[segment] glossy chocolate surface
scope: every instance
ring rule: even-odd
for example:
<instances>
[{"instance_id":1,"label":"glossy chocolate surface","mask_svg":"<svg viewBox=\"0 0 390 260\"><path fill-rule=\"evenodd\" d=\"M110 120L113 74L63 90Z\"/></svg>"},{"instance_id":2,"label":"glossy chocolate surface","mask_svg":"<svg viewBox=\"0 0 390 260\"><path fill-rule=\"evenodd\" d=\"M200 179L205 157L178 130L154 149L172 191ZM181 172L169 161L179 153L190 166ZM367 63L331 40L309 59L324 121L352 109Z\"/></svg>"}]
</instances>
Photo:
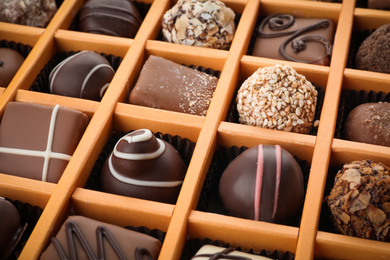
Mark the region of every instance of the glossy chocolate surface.
<instances>
[{"instance_id":1,"label":"glossy chocolate surface","mask_svg":"<svg viewBox=\"0 0 390 260\"><path fill-rule=\"evenodd\" d=\"M24 57L18 52L12 49L8 48L0 48L0 87L7 87L10 82L24 61Z\"/></svg>"},{"instance_id":2,"label":"glossy chocolate surface","mask_svg":"<svg viewBox=\"0 0 390 260\"><path fill-rule=\"evenodd\" d=\"M0 126L0 172L6 174L50 182L57 183L60 178L80 140L89 121L87 115L79 111L58 106L54 107L29 103L11 102L6 107Z\"/></svg>"},{"instance_id":3,"label":"glossy chocolate surface","mask_svg":"<svg viewBox=\"0 0 390 260\"><path fill-rule=\"evenodd\" d=\"M115 73L114 69L110 65L104 57L95 52L89 51L83 51L69 57L58 64L51 72L49 76L50 89L51 93L60 95L100 101L103 96Z\"/></svg>"},{"instance_id":4,"label":"glossy chocolate surface","mask_svg":"<svg viewBox=\"0 0 390 260\"><path fill-rule=\"evenodd\" d=\"M52 238L52 242L46 250L41 256L42 260L48 259L53 260L58 259L63 260L67 259L90 260L100 259L102 260L109 259L132 260L157 259L161 248L161 242L157 239L148 235L125 229L121 227L80 216L70 216L60 229L55 238Z\"/></svg>"},{"instance_id":5,"label":"glossy chocolate surface","mask_svg":"<svg viewBox=\"0 0 390 260\"><path fill-rule=\"evenodd\" d=\"M157 138L147 129L142 129L130 133L121 138L117 143L113 151L107 159L103 167L101 180L102 190L108 192L115 194L144 199L169 203L175 203L181 187L182 181L186 172L186 165L178 152L169 143Z\"/></svg>"},{"instance_id":6,"label":"glossy chocolate surface","mask_svg":"<svg viewBox=\"0 0 390 260\"><path fill-rule=\"evenodd\" d=\"M163 58L151 55L145 63L138 80L129 97L129 103L144 106L161 109L192 114L205 116L212 98L218 79L215 77L199 71L181 65Z\"/></svg>"},{"instance_id":7,"label":"glossy chocolate surface","mask_svg":"<svg viewBox=\"0 0 390 260\"><path fill-rule=\"evenodd\" d=\"M299 62L322 65L328 65L332 51L332 44L335 30L333 22L327 19L307 18L297 18L288 14L277 14L266 17L262 22L257 29L257 35L253 50L252 55L261 57Z\"/></svg>"},{"instance_id":8,"label":"glossy chocolate surface","mask_svg":"<svg viewBox=\"0 0 390 260\"><path fill-rule=\"evenodd\" d=\"M142 22L142 19L136 6L130 0L88 0L80 11L79 18L80 31L86 32L114 36L134 38Z\"/></svg>"},{"instance_id":9,"label":"glossy chocolate surface","mask_svg":"<svg viewBox=\"0 0 390 260\"><path fill-rule=\"evenodd\" d=\"M349 114L345 124L345 135L346 139L358 142L380 145L386 146L390 146L390 103L365 103L354 108Z\"/></svg>"},{"instance_id":10,"label":"glossy chocolate surface","mask_svg":"<svg viewBox=\"0 0 390 260\"><path fill-rule=\"evenodd\" d=\"M242 252L234 250L233 248L226 248L210 245L204 245L203 247L199 249L195 256L190 259L194 259L199 260L210 260L208 259L217 260L223 260L227 259L234 260L264 260L271 259L266 257Z\"/></svg>"},{"instance_id":11,"label":"glossy chocolate surface","mask_svg":"<svg viewBox=\"0 0 390 260\"><path fill-rule=\"evenodd\" d=\"M283 223L287 221L297 213L302 205L304 193L303 175L300 167L292 155L279 146L263 145L259 145L246 150L230 163L222 175L219 186L220 195L225 208L229 211L231 215L243 218L264 221L274 223Z\"/></svg>"}]
</instances>

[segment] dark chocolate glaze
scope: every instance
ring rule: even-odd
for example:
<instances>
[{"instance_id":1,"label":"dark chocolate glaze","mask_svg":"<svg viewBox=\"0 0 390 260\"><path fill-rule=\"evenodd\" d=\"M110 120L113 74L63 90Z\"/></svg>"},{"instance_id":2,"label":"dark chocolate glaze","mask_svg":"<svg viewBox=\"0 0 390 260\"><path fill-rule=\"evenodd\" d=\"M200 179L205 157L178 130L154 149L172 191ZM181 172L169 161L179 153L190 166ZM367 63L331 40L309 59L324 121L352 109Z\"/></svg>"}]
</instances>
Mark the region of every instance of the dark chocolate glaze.
<instances>
[{"instance_id":1,"label":"dark chocolate glaze","mask_svg":"<svg viewBox=\"0 0 390 260\"><path fill-rule=\"evenodd\" d=\"M215 260L222 259L241 260L251 260L251 259L246 257L233 255L229 255L230 251L231 252L235 250L232 248L228 248L220 252L219 252L212 254L202 254L196 255L190 259L194 259L198 257L209 257L209 260Z\"/></svg>"},{"instance_id":2,"label":"dark chocolate glaze","mask_svg":"<svg viewBox=\"0 0 390 260\"><path fill-rule=\"evenodd\" d=\"M259 146L248 149L231 162L225 170L220 181L219 190L222 201L225 207L231 215L244 218L264 221L274 223L282 223L286 222L297 213L301 206L303 201L304 191L303 177L301 169L296 161L289 152L283 149L280 150L280 182L277 181L277 156L276 146L267 145ZM258 219L255 219L256 182L262 183L260 190L259 198ZM263 163L262 180L257 179L258 164ZM262 162L258 162L258 153L259 147L263 147L263 158Z\"/></svg>"},{"instance_id":3,"label":"dark chocolate glaze","mask_svg":"<svg viewBox=\"0 0 390 260\"><path fill-rule=\"evenodd\" d=\"M51 93L60 95L100 101L104 94L115 73L112 67L104 57L95 52L89 51L82 51L71 56L64 60L52 70L49 76L50 89Z\"/></svg>"},{"instance_id":4,"label":"dark chocolate glaze","mask_svg":"<svg viewBox=\"0 0 390 260\"><path fill-rule=\"evenodd\" d=\"M113 151L107 159L102 170L101 182L103 191L121 195L169 203L175 203L180 190L182 181L186 171L186 165L178 152L169 143L157 138L147 129L141 129L133 132L121 138L117 143ZM150 158L138 158L150 153L157 153ZM141 141L136 140L140 135L143 140ZM134 158L125 158L125 157L134 155Z\"/></svg>"},{"instance_id":5,"label":"dark chocolate glaze","mask_svg":"<svg viewBox=\"0 0 390 260\"><path fill-rule=\"evenodd\" d=\"M18 52L12 49L8 48L0 48L0 87L7 87L20 67L24 61L24 57Z\"/></svg>"},{"instance_id":6,"label":"dark chocolate glaze","mask_svg":"<svg viewBox=\"0 0 390 260\"><path fill-rule=\"evenodd\" d=\"M88 0L80 11L79 19L80 29L81 31L85 32L108 35L114 36L134 38L142 22L142 19L136 6L130 0Z\"/></svg>"}]
</instances>

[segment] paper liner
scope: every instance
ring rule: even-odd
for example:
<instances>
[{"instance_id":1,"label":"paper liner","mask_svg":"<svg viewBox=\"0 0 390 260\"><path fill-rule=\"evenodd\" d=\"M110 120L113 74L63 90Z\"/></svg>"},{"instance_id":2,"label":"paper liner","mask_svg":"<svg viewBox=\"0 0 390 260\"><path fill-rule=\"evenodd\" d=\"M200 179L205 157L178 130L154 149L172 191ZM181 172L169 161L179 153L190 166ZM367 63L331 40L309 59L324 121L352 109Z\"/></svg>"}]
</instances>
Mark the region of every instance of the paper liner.
<instances>
[{"instance_id":1,"label":"paper liner","mask_svg":"<svg viewBox=\"0 0 390 260\"><path fill-rule=\"evenodd\" d=\"M73 51L69 52L62 52L58 53L49 60L49 61L44 67L38 75L37 77L31 86L30 89L32 91L47 93L51 93L50 90L49 77L50 73L54 68L55 66L65 59L72 55L76 54L79 51ZM108 54L100 53L104 58L106 58L109 63L114 70L115 71L117 70L119 66L123 59L122 57L119 57Z\"/></svg>"},{"instance_id":2,"label":"paper liner","mask_svg":"<svg viewBox=\"0 0 390 260\"><path fill-rule=\"evenodd\" d=\"M101 191L101 172L105 162L108 157L112 151L115 145L121 137L122 137L128 133L114 132L106 143L98 157L88 179L86 183L85 188L93 190ZM187 138L182 138L178 136L172 136L168 134L163 134L159 132L154 133L155 137L156 137L165 141L172 145L178 152L181 156L186 166L188 167L195 147L195 143L190 142ZM134 130L127 132L129 133Z\"/></svg>"},{"instance_id":3,"label":"paper liner","mask_svg":"<svg viewBox=\"0 0 390 260\"><path fill-rule=\"evenodd\" d=\"M142 19L143 21L146 16L148 11L149 11L151 4L145 3L144 2L130 1L134 3L134 4L137 8ZM79 16L80 10L79 10L76 15L71 24L69 28L69 30L76 31L80 31L79 26ZM127 38L126 36L125 38ZM128 38L130 38L129 36Z\"/></svg>"},{"instance_id":4,"label":"paper liner","mask_svg":"<svg viewBox=\"0 0 390 260\"><path fill-rule=\"evenodd\" d=\"M348 53L348 57L346 66L348 67L346 68L351 68L356 69L355 62L355 57L358 50L363 41L371 34L376 30L353 30L351 36L350 47Z\"/></svg>"},{"instance_id":5,"label":"paper liner","mask_svg":"<svg viewBox=\"0 0 390 260\"><path fill-rule=\"evenodd\" d=\"M31 204L27 203L23 203L17 200L14 201L10 199L6 198L9 201L15 206L18 211L20 215L20 221L22 226L26 225L26 228L24 232L16 246L10 255L8 259L8 260L12 260L17 259L33 230L39 218L43 211L42 209L36 206L32 206Z\"/></svg>"},{"instance_id":6,"label":"paper liner","mask_svg":"<svg viewBox=\"0 0 390 260\"><path fill-rule=\"evenodd\" d=\"M216 240L214 241L207 238L205 239L191 239L187 241L183 250L180 260L188 260L192 258L202 246L207 245L207 244L222 247L229 248L231 244ZM273 251L263 249L259 252L256 252L252 249L248 251L243 250L239 247L234 250L239 251L246 253L268 257L272 259L285 260L294 260L294 256L290 251L282 252L277 250Z\"/></svg>"},{"instance_id":7,"label":"paper liner","mask_svg":"<svg viewBox=\"0 0 390 260\"><path fill-rule=\"evenodd\" d=\"M219 195L219 182L224 171L231 162L243 152L249 148L245 147L240 147L235 146L228 148L221 148L216 151L214 155L202 189L197 207L197 210L214 213L225 215L229 216L230 215L224 207L222 203L221 199ZM306 161L298 158L294 156L294 157L301 168L303 174L304 188L304 198L306 191L310 170L310 164ZM303 208L303 202L301 208L297 214L286 223L282 223L290 226L299 227Z\"/></svg>"}]
</instances>

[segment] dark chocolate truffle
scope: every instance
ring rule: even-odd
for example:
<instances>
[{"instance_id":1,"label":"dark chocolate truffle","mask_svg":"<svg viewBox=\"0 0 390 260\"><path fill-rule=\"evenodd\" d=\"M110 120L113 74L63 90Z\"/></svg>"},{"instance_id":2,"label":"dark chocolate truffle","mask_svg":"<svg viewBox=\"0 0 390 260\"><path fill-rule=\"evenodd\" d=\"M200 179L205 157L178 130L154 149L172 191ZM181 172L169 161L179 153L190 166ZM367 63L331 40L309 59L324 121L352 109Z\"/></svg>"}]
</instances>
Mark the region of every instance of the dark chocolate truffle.
<instances>
[{"instance_id":1,"label":"dark chocolate truffle","mask_svg":"<svg viewBox=\"0 0 390 260\"><path fill-rule=\"evenodd\" d=\"M175 5L164 14L162 25L162 32L165 40L172 43L212 48L221 49L228 49L233 39L235 31L235 13L221 1L217 0L204 0L200 1L186 0L179 0Z\"/></svg>"},{"instance_id":2,"label":"dark chocolate truffle","mask_svg":"<svg viewBox=\"0 0 390 260\"><path fill-rule=\"evenodd\" d=\"M237 217L274 223L281 223L288 222L291 218L297 214L303 202L304 192L303 175L300 167L292 155L288 152L277 145L258 145L245 151L232 161L225 170L221 178L219 186L219 191L223 204L230 214Z\"/></svg>"},{"instance_id":3,"label":"dark chocolate truffle","mask_svg":"<svg viewBox=\"0 0 390 260\"><path fill-rule=\"evenodd\" d=\"M80 30L84 32L114 36L134 38L142 22L142 19L136 6L129 0L88 0L81 9L79 15L79 22Z\"/></svg>"},{"instance_id":4,"label":"dark chocolate truffle","mask_svg":"<svg viewBox=\"0 0 390 260\"><path fill-rule=\"evenodd\" d=\"M289 14L277 14L266 17L257 28L255 43L253 49L252 55L261 57L299 62L322 65L329 65L330 57L332 53L332 44L334 35L335 27L332 21L328 19L306 18L297 18Z\"/></svg>"},{"instance_id":5,"label":"dark chocolate truffle","mask_svg":"<svg viewBox=\"0 0 390 260\"><path fill-rule=\"evenodd\" d=\"M167 110L205 116L214 93L218 80L217 78L208 74L176 63L163 58L151 55L145 63L142 69L141 73L137 82L129 97L129 103L138 105Z\"/></svg>"},{"instance_id":6,"label":"dark chocolate truffle","mask_svg":"<svg viewBox=\"0 0 390 260\"><path fill-rule=\"evenodd\" d=\"M161 242L157 239L151 236L110 224L98 221L88 218L80 216L70 216L62 226L55 238L52 238L52 242L46 250L41 254L40 260L48 260L83 259L115 259L126 260L157 259L161 248Z\"/></svg>"},{"instance_id":7,"label":"dark chocolate truffle","mask_svg":"<svg viewBox=\"0 0 390 260\"><path fill-rule=\"evenodd\" d=\"M3 0L0 3L0 22L7 22L16 24L32 26L37 27L46 27L56 12L57 11L56 0Z\"/></svg>"},{"instance_id":8,"label":"dark chocolate truffle","mask_svg":"<svg viewBox=\"0 0 390 260\"><path fill-rule=\"evenodd\" d=\"M0 87L7 87L20 67L24 61L24 57L18 52L12 49L8 48L0 48Z\"/></svg>"},{"instance_id":9,"label":"dark chocolate truffle","mask_svg":"<svg viewBox=\"0 0 390 260\"><path fill-rule=\"evenodd\" d=\"M375 72L386 73L390 73L390 24L385 24L378 28L369 36L363 41L358 50L355 57L355 64L357 69L366 70Z\"/></svg>"},{"instance_id":10,"label":"dark chocolate truffle","mask_svg":"<svg viewBox=\"0 0 390 260\"><path fill-rule=\"evenodd\" d=\"M23 233L25 228L20 222L20 215L17 209L12 203L1 197L0 198L0 220L1 218L0 225L0 259L3 260L8 259L8 257L13 250L20 238Z\"/></svg>"},{"instance_id":11,"label":"dark chocolate truffle","mask_svg":"<svg viewBox=\"0 0 390 260\"><path fill-rule=\"evenodd\" d=\"M150 200L171 203L175 203L181 187L182 181L186 172L186 166L180 154L168 143L163 140L157 138L147 129L142 129L130 133L121 138L115 146L113 151L107 159L103 167L101 180L102 190L110 193Z\"/></svg>"},{"instance_id":12,"label":"dark chocolate truffle","mask_svg":"<svg viewBox=\"0 0 390 260\"><path fill-rule=\"evenodd\" d=\"M103 96L113 77L115 72L108 62L103 56L91 51L82 51L71 56L59 63L51 72L49 76L50 89L51 93L60 95L100 101Z\"/></svg>"},{"instance_id":13,"label":"dark chocolate truffle","mask_svg":"<svg viewBox=\"0 0 390 260\"><path fill-rule=\"evenodd\" d=\"M345 126L345 135L346 139L353 141L372 144L386 146L390 146L390 103L364 103L354 108L349 114L346 121Z\"/></svg>"},{"instance_id":14,"label":"dark chocolate truffle","mask_svg":"<svg viewBox=\"0 0 390 260\"><path fill-rule=\"evenodd\" d=\"M0 172L6 174L50 182L57 183L73 154L85 130L89 120L87 115L79 111L58 106L53 106L40 105L31 103L11 102L6 106L0 126Z\"/></svg>"},{"instance_id":15,"label":"dark chocolate truffle","mask_svg":"<svg viewBox=\"0 0 390 260\"><path fill-rule=\"evenodd\" d=\"M345 164L340 171L336 174L333 188L326 200L331 213L331 218L337 230L341 233L346 235L382 241L390 241L390 168L381 163L377 163L367 160L355 161Z\"/></svg>"}]
</instances>

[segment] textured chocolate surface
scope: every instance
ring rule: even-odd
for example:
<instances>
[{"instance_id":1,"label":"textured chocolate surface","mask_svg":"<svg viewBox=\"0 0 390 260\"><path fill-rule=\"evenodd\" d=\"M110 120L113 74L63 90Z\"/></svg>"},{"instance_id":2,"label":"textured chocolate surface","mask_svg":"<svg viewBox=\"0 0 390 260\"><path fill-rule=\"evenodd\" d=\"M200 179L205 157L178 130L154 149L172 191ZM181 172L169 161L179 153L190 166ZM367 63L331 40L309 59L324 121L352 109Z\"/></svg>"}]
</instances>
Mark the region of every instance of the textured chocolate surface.
<instances>
[{"instance_id":1,"label":"textured chocolate surface","mask_svg":"<svg viewBox=\"0 0 390 260\"><path fill-rule=\"evenodd\" d=\"M182 181L186 172L186 166L180 155L169 143L157 138L148 129L142 129L130 133L121 138L117 143L113 151L107 159L103 167L101 180L102 190L110 193L150 200L171 203L175 203L181 187Z\"/></svg>"},{"instance_id":2,"label":"textured chocolate surface","mask_svg":"<svg viewBox=\"0 0 390 260\"><path fill-rule=\"evenodd\" d=\"M142 19L136 6L130 0L88 0L82 8L81 8L79 16L79 25L81 31L86 32L114 36L134 38L142 22Z\"/></svg>"},{"instance_id":3,"label":"textured chocolate surface","mask_svg":"<svg viewBox=\"0 0 390 260\"><path fill-rule=\"evenodd\" d=\"M379 9L390 10L390 0L368 0L368 8L377 9Z\"/></svg>"},{"instance_id":4,"label":"textured chocolate surface","mask_svg":"<svg viewBox=\"0 0 390 260\"><path fill-rule=\"evenodd\" d=\"M10 82L24 61L24 57L18 52L12 49L8 48L0 48L0 87L7 87Z\"/></svg>"},{"instance_id":5,"label":"textured chocolate surface","mask_svg":"<svg viewBox=\"0 0 390 260\"><path fill-rule=\"evenodd\" d=\"M194 259L199 260L206 260L210 259L217 260L223 260L227 259L236 260L263 260L272 259L267 257L256 255L246 253L234 250L233 248L224 248L216 246L210 245L204 245L196 254L195 256L190 259Z\"/></svg>"},{"instance_id":6,"label":"textured chocolate surface","mask_svg":"<svg viewBox=\"0 0 390 260\"><path fill-rule=\"evenodd\" d=\"M151 55L145 63L142 69L141 73L137 82L130 94L129 103L144 106L161 109L198 115L205 116L215 90L218 80L216 77L207 74L170 61L163 58Z\"/></svg>"},{"instance_id":7,"label":"textured chocolate surface","mask_svg":"<svg viewBox=\"0 0 390 260\"><path fill-rule=\"evenodd\" d=\"M0 220L1 218L0 225L0 260L7 259L9 255L12 251L23 232L24 228L20 223L20 216L18 211L12 203L1 197L0 198Z\"/></svg>"},{"instance_id":8,"label":"textured chocolate surface","mask_svg":"<svg viewBox=\"0 0 390 260\"><path fill-rule=\"evenodd\" d=\"M57 8L55 0L2 0L0 3L0 22L6 22L37 27L46 27L56 12Z\"/></svg>"},{"instance_id":9,"label":"textured chocolate surface","mask_svg":"<svg viewBox=\"0 0 390 260\"><path fill-rule=\"evenodd\" d=\"M82 51L71 56L59 63L51 72L49 77L50 91L51 93L60 95L100 101L115 74L114 70L106 59L102 56L95 52L89 51Z\"/></svg>"},{"instance_id":10,"label":"textured chocolate surface","mask_svg":"<svg viewBox=\"0 0 390 260\"><path fill-rule=\"evenodd\" d=\"M358 142L387 146L390 146L390 103L365 103L354 108L349 114L346 121L345 126L345 135L346 139Z\"/></svg>"},{"instance_id":11,"label":"textured chocolate surface","mask_svg":"<svg viewBox=\"0 0 390 260\"><path fill-rule=\"evenodd\" d=\"M229 164L222 175L219 186L219 192L224 205L231 215L243 218L264 221L274 223L284 223L297 214L303 202L304 192L303 176L301 169L296 161L291 154L279 146L264 145L260 145L251 148L245 151Z\"/></svg>"},{"instance_id":12,"label":"textured chocolate surface","mask_svg":"<svg viewBox=\"0 0 390 260\"><path fill-rule=\"evenodd\" d=\"M355 64L357 69L366 70L375 72L386 73L390 73L390 23L382 26L378 28L369 36L363 41L358 50L355 57Z\"/></svg>"},{"instance_id":13,"label":"textured chocolate surface","mask_svg":"<svg viewBox=\"0 0 390 260\"><path fill-rule=\"evenodd\" d=\"M228 49L233 39L235 31L235 13L221 1L217 0L191 1L193 0L179 0L175 5L164 14L162 25L162 32L166 41L178 44L190 45L220 49Z\"/></svg>"},{"instance_id":14,"label":"textured chocolate surface","mask_svg":"<svg viewBox=\"0 0 390 260\"><path fill-rule=\"evenodd\" d=\"M0 127L0 171L1 173L56 183L60 178L70 159L88 123L88 118L86 114L75 110L57 106L53 107L28 103L11 102L7 106L4 113Z\"/></svg>"},{"instance_id":15,"label":"textured chocolate surface","mask_svg":"<svg viewBox=\"0 0 390 260\"><path fill-rule=\"evenodd\" d=\"M52 238L52 242L46 250L42 254L40 259L44 260L46 259L50 260L59 259L63 260L68 259L84 259L88 260L99 259L113 259L130 260L157 259L161 248L161 242L153 237L117 226L80 216L70 216L60 229L55 238Z\"/></svg>"},{"instance_id":16,"label":"textured chocolate surface","mask_svg":"<svg viewBox=\"0 0 390 260\"><path fill-rule=\"evenodd\" d=\"M257 29L255 43L253 49L252 55L262 57L282 60L286 60L321 65L328 65L332 51L332 44L334 35L335 27L332 21L327 19L305 18L297 18L288 14L277 14L266 17L261 23Z\"/></svg>"},{"instance_id":17,"label":"textured chocolate surface","mask_svg":"<svg viewBox=\"0 0 390 260\"><path fill-rule=\"evenodd\" d=\"M331 218L337 230L342 234L364 238L383 241L390 241L390 178L389 167L381 163L377 163L367 160L355 161L345 164L340 171L336 174L333 187L329 195L326 199L329 208L331 212Z\"/></svg>"}]
</instances>

